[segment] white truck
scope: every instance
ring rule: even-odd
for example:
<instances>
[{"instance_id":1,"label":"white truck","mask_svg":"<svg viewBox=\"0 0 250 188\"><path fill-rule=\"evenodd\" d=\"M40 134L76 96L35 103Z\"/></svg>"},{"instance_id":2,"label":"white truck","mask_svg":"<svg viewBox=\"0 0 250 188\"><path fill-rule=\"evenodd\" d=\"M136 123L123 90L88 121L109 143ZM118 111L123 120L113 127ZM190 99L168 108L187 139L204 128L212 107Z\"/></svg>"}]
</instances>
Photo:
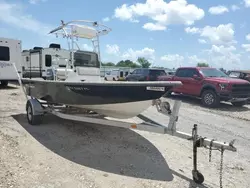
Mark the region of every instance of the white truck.
<instances>
[{"instance_id":1,"label":"white truck","mask_svg":"<svg viewBox=\"0 0 250 188\"><path fill-rule=\"evenodd\" d=\"M21 56L22 45L20 40L13 39L7 38L0 38L0 82L1 86L7 86L9 81L16 81L18 80L18 76L16 71L18 71L19 75L22 76L22 61ZM15 63L16 68L13 66Z\"/></svg>"}]
</instances>

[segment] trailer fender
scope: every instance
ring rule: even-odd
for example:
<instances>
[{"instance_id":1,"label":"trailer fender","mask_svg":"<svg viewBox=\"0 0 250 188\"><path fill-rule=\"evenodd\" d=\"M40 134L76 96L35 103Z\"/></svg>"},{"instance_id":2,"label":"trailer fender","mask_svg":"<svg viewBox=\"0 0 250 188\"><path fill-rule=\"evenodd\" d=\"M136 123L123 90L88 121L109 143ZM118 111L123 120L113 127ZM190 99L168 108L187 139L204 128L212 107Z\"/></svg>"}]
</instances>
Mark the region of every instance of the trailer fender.
<instances>
[{"instance_id":1,"label":"trailer fender","mask_svg":"<svg viewBox=\"0 0 250 188\"><path fill-rule=\"evenodd\" d=\"M29 106L30 104L33 111L33 115L42 115L44 114L44 110L43 108L37 99L29 99L26 104L26 112L28 108L28 104Z\"/></svg>"}]
</instances>

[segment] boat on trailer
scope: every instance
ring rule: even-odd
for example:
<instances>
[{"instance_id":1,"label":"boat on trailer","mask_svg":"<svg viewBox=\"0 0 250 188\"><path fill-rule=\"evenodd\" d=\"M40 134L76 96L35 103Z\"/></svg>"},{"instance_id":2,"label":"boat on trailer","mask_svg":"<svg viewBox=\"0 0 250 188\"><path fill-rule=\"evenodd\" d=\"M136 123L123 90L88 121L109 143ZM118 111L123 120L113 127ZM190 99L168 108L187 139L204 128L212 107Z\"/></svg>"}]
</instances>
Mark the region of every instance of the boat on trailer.
<instances>
[{"instance_id":1,"label":"boat on trailer","mask_svg":"<svg viewBox=\"0 0 250 188\"><path fill-rule=\"evenodd\" d=\"M50 32L57 35L61 34L68 40L70 48L70 57L66 64L65 68L57 67L58 63L51 64L51 72L54 73L53 79L35 79L23 78L22 83L26 89L28 95L47 102L57 104L63 104L69 106L87 109L103 115L118 118L130 118L136 116L151 106L152 100L161 98L169 89L180 85L183 83L177 81L173 82L168 81L152 82L139 82L107 81L101 80L100 69L101 64L99 46L99 36L107 33L112 30L107 27L107 26L100 25L95 22L81 21L72 21L74 22L65 23ZM77 44L75 50L76 38L81 38L94 40L97 47L93 45L94 52L88 51L82 51ZM85 25L80 25L76 23L91 23L92 27ZM66 75L64 79L60 79L60 75ZM100 29L100 26L105 28Z\"/></svg>"},{"instance_id":2,"label":"boat on trailer","mask_svg":"<svg viewBox=\"0 0 250 188\"><path fill-rule=\"evenodd\" d=\"M138 130L142 130L156 133L167 134L192 141L193 145L193 168L192 172L193 180L198 184L204 183L204 176L197 169L197 154L199 146L209 149L211 158L211 151L215 149L221 151L220 176L220 185L222 188L222 182L223 152L226 150L236 152L237 150L234 146L235 139L230 142L222 142L204 137L198 135L198 125L194 124L191 134L179 131L176 128L181 101L176 100L172 108L168 102L160 99L161 95L166 92L168 88L178 86L180 83L172 82L118 82L92 81L86 80L82 81L84 75L79 75L74 73L76 69L72 71L64 70L71 75L63 81L56 79L56 75L54 75L54 80L25 79L19 78L19 82L27 99L26 108L28 122L32 125L40 124L44 115L48 113L52 114L64 119L98 124L102 125L120 127ZM144 113L139 113L143 108L138 109L133 102L138 102L137 105L144 101L151 101L151 105L155 107L159 115L168 116L168 122L159 122L157 118L153 118ZM127 117L137 114L137 119L121 119L121 117ZM119 108L107 108L107 103L111 105L120 104ZM69 24L63 24L52 32L62 29ZM87 109L93 109L102 113L94 113ZM109 114L115 110L120 112L113 115ZM134 104L125 107L121 104ZM95 109L95 105L100 107ZM124 111L124 115L119 113ZM99 108L103 105L104 109ZM99 24L94 22L95 26ZM114 88L118 88L116 91ZM145 107L148 106L149 102ZM111 117L106 116L111 115Z\"/></svg>"},{"instance_id":3,"label":"boat on trailer","mask_svg":"<svg viewBox=\"0 0 250 188\"><path fill-rule=\"evenodd\" d=\"M91 81L81 82L54 81L50 81L27 79L23 79L22 83L26 88L28 95L47 102L55 104L63 104L69 106L81 108L91 110L103 115L111 117L124 119L129 118L136 116L145 110L152 105L152 100L161 98L165 93L167 91L173 87L177 83L153 82L143 83L135 82L137 83L120 81L112 82L89 82Z\"/></svg>"}]
</instances>

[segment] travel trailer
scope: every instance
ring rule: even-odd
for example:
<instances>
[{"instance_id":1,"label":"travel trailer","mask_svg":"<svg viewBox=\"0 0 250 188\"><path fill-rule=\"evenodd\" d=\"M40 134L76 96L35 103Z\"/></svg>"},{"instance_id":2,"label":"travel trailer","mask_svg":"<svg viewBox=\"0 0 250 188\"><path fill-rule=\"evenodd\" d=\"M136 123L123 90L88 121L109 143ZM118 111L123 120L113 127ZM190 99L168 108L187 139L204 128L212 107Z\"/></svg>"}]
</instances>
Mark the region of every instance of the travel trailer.
<instances>
[{"instance_id":1,"label":"travel trailer","mask_svg":"<svg viewBox=\"0 0 250 188\"><path fill-rule=\"evenodd\" d=\"M18 75L16 74L16 70L20 75L21 76L22 75L22 71L21 52L21 41L19 40L7 38L0 38L0 82L1 86L7 86L9 81L18 81ZM12 65L15 64L15 66Z\"/></svg>"},{"instance_id":2,"label":"travel trailer","mask_svg":"<svg viewBox=\"0 0 250 188\"><path fill-rule=\"evenodd\" d=\"M23 78L30 78L39 77L45 80L50 80L54 79L59 80L65 80L68 74L72 73L73 71L78 73L78 74L83 76L83 79L86 79L86 77L90 77L94 79L100 78L100 64L98 58L98 54L94 52L80 50L75 50L73 54L74 60L71 64L71 57L72 53L70 50L62 49L60 45L52 43L54 44L50 44L48 48L36 47L30 50L25 50L22 52L23 64ZM56 78L54 77L56 74Z\"/></svg>"},{"instance_id":3,"label":"travel trailer","mask_svg":"<svg viewBox=\"0 0 250 188\"><path fill-rule=\"evenodd\" d=\"M70 60L70 54L69 50L61 49L61 48L60 44L56 44L52 43L47 48L39 47L34 47L33 49L27 50L23 50L22 55L23 75L24 78L27 78L40 77L46 80L47 79L52 79L53 75L53 73L52 66L58 68L62 67L66 67L66 60L67 62L69 58Z\"/></svg>"}]
</instances>

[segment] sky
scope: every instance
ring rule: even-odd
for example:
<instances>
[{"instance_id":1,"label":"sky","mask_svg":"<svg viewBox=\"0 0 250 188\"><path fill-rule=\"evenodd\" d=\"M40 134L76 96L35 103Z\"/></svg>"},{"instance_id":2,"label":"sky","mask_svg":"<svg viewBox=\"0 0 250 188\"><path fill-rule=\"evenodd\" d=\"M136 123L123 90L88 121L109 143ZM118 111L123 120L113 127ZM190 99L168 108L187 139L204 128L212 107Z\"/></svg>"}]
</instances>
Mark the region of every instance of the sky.
<instances>
[{"instance_id":1,"label":"sky","mask_svg":"<svg viewBox=\"0 0 250 188\"><path fill-rule=\"evenodd\" d=\"M62 39L58 39L53 35L48 35L48 32L52 29L59 26L61 20L67 21L76 20L90 20L105 24L113 30L107 35L100 37L101 59L104 62L116 62L128 59L134 61L139 57L145 57L151 62L153 66L161 66L169 68L177 68L181 66L194 66L199 62L207 62L211 67L230 69L250 69L250 0L158 0L93 0L89 1L85 0L76 0L72 1L60 0L0 0L0 37L11 38L22 40L22 49L28 49L38 46L46 47L51 43L61 43ZM84 50L92 49L90 40L79 40L80 45Z\"/></svg>"}]
</instances>

